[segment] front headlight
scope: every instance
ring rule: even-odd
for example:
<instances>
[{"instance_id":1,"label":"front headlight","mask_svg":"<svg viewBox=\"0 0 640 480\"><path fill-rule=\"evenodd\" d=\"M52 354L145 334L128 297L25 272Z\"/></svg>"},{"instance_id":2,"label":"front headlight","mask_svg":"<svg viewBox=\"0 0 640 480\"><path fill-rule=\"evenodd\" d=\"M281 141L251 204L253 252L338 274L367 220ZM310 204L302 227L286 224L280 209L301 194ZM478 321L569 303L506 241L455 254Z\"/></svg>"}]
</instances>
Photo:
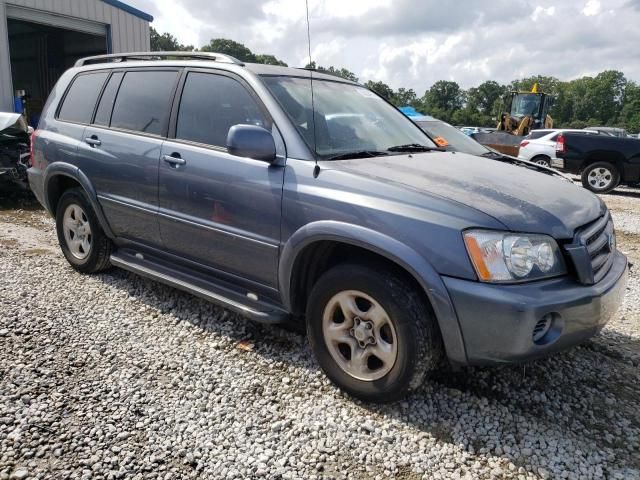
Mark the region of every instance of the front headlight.
<instances>
[{"instance_id":1,"label":"front headlight","mask_svg":"<svg viewBox=\"0 0 640 480\"><path fill-rule=\"evenodd\" d=\"M480 280L484 282L515 282L540 279L562 275L566 273L566 268L561 253L555 240L549 236L534 234L518 234L486 230L472 230L463 232L465 244L473 265Z\"/></svg>"}]
</instances>

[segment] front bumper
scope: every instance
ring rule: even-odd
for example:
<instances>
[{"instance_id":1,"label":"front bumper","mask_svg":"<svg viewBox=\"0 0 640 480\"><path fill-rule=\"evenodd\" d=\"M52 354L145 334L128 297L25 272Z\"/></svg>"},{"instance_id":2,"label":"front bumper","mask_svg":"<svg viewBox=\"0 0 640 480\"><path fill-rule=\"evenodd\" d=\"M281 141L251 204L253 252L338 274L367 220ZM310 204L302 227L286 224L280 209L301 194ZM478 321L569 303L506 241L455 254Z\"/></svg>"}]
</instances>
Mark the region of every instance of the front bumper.
<instances>
[{"instance_id":1,"label":"front bumper","mask_svg":"<svg viewBox=\"0 0 640 480\"><path fill-rule=\"evenodd\" d=\"M468 365L475 365L520 362L542 357L581 343L593 336L606 324L615 313L623 299L627 281L627 259L622 253L616 252L614 261L607 275L595 285L582 285L567 277L515 285L500 285L475 282L447 277L443 278L456 311L464 342ZM536 325L545 314L553 314L553 326L549 334L536 344L533 339L533 332Z\"/></svg>"}]
</instances>

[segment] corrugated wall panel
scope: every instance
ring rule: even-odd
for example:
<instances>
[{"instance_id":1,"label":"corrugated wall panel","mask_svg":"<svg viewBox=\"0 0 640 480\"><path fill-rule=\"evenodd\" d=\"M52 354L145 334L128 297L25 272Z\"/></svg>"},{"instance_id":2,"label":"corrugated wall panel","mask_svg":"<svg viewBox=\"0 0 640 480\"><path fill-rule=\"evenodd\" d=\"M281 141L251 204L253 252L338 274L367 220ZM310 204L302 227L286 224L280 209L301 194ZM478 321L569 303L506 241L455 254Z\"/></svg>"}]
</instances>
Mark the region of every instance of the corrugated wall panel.
<instances>
[{"instance_id":1,"label":"corrugated wall panel","mask_svg":"<svg viewBox=\"0 0 640 480\"><path fill-rule=\"evenodd\" d=\"M81 18L111 25L112 45L112 52L117 53L131 51L146 51L150 49L149 28L148 22L113 6L106 4L100 0L3 0L9 4L46 11L58 14Z\"/></svg>"},{"instance_id":2,"label":"corrugated wall panel","mask_svg":"<svg viewBox=\"0 0 640 480\"><path fill-rule=\"evenodd\" d=\"M5 0L0 0L0 111L14 112L11 70L10 65L10 57L5 7Z\"/></svg>"}]
</instances>

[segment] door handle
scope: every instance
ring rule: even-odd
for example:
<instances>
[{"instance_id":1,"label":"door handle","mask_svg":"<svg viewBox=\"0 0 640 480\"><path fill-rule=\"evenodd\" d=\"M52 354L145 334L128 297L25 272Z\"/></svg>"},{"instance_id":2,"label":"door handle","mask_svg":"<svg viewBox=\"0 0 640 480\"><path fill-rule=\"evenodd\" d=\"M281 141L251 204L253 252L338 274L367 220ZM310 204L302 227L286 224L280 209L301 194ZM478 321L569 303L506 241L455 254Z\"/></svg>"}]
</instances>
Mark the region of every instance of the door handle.
<instances>
[{"instance_id":1,"label":"door handle","mask_svg":"<svg viewBox=\"0 0 640 480\"><path fill-rule=\"evenodd\" d=\"M89 145L93 147L100 146L101 144L101 142L96 135L92 135L91 137L86 137L84 141Z\"/></svg>"},{"instance_id":2,"label":"door handle","mask_svg":"<svg viewBox=\"0 0 640 480\"><path fill-rule=\"evenodd\" d=\"M182 165L186 164L186 160L181 157L178 153L173 153L175 154L167 155L163 155L162 158L164 161L176 167L180 165Z\"/></svg>"}]
</instances>

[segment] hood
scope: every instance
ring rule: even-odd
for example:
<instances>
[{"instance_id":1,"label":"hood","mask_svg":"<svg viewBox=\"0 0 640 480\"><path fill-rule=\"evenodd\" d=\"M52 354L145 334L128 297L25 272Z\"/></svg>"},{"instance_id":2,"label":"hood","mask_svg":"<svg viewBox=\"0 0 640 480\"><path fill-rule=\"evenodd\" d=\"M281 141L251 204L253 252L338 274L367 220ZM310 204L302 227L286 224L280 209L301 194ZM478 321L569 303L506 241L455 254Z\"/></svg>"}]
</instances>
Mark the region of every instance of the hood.
<instances>
[{"instance_id":1,"label":"hood","mask_svg":"<svg viewBox=\"0 0 640 480\"><path fill-rule=\"evenodd\" d=\"M388 156L327 162L326 167L340 170L403 186L412 190L442 197L468 206L493 217L511 231L548 234L558 239L568 239L573 237L575 229L597 219L606 210L603 202L594 194L563 179L521 166L460 153L438 152L428 152L417 154Z\"/></svg>"}]
</instances>

